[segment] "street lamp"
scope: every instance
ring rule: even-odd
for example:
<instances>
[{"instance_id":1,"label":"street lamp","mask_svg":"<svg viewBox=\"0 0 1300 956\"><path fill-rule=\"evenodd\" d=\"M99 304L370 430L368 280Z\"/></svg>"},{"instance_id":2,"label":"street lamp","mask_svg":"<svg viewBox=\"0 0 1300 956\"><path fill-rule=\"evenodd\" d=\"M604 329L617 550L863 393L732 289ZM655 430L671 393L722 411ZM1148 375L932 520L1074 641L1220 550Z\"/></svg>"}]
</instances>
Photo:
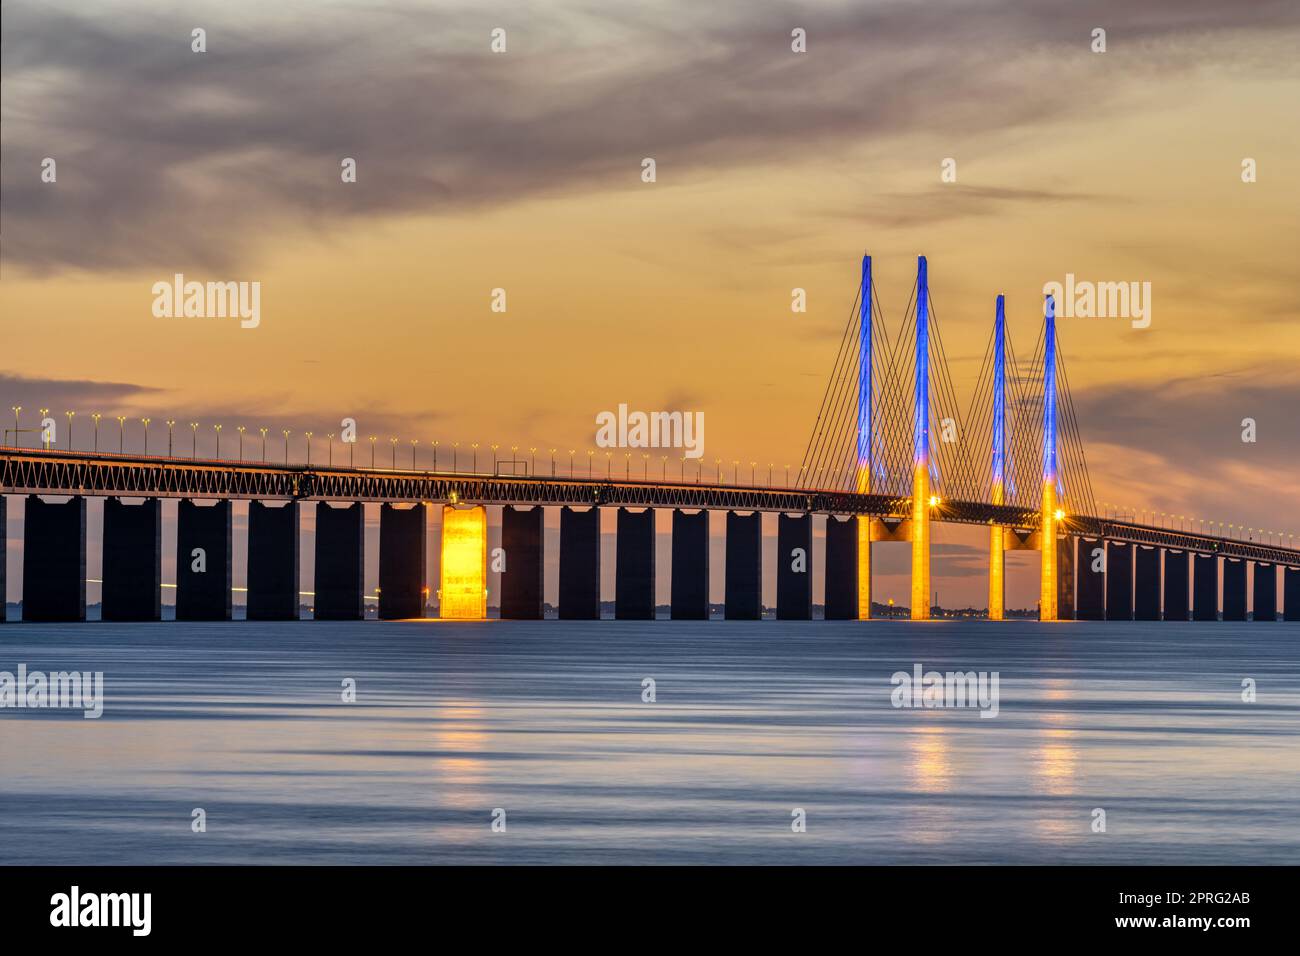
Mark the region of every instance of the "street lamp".
<instances>
[{"instance_id":1,"label":"street lamp","mask_svg":"<svg viewBox=\"0 0 1300 956\"><path fill-rule=\"evenodd\" d=\"M221 455L220 442L221 433L223 428L222 424L216 424L213 426L216 434L216 458L220 459Z\"/></svg>"},{"instance_id":2,"label":"street lamp","mask_svg":"<svg viewBox=\"0 0 1300 956\"><path fill-rule=\"evenodd\" d=\"M40 409L41 423L41 433L43 442L46 449L50 447L48 432L45 428L44 423L45 419L48 417L49 409L47 408Z\"/></svg>"},{"instance_id":3,"label":"street lamp","mask_svg":"<svg viewBox=\"0 0 1300 956\"><path fill-rule=\"evenodd\" d=\"M14 447L19 447L19 414L22 410L22 406L11 406L11 410L13 411L15 420L14 437Z\"/></svg>"},{"instance_id":4,"label":"street lamp","mask_svg":"<svg viewBox=\"0 0 1300 956\"><path fill-rule=\"evenodd\" d=\"M119 452L120 454L124 452L124 423L126 419L126 416L116 416L119 423Z\"/></svg>"},{"instance_id":5,"label":"street lamp","mask_svg":"<svg viewBox=\"0 0 1300 956\"><path fill-rule=\"evenodd\" d=\"M375 465L375 444L378 436L369 436L369 440L371 447L372 455L371 468L374 469Z\"/></svg>"},{"instance_id":6,"label":"street lamp","mask_svg":"<svg viewBox=\"0 0 1300 956\"><path fill-rule=\"evenodd\" d=\"M588 460L588 475L589 481L592 477L592 466L594 455L594 450L587 450Z\"/></svg>"},{"instance_id":7,"label":"street lamp","mask_svg":"<svg viewBox=\"0 0 1300 956\"><path fill-rule=\"evenodd\" d=\"M314 433L310 431L305 432L307 441L306 450L306 464L309 469L311 462L310 456L311 454L311 441Z\"/></svg>"},{"instance_id":8,"label":"street lamp","mask_svg":"<svg viewBox=\"0 0 1300 956\"><path fill-rule=\"evenodd\" d=\"M418 444L418 439L411 439L410 443L412 447L412 470L415 470L416 454L416 447Z\"/></svg>"},{"instance_id":9,"label":"street lamp","mask_svg":"<svg viewBox=\"0 0 1300 956\"><path fill-rule=\"evenodd\" d=\"M152 418L146 417L141 419L144 432L144 454L148 456L148 435L149 437L148 428Z\"/></svg>"},{"instance_id":10,"label":"street lamp","mask_svg":"<svg viewBox=\"0 0 1300 956\"><path fill-rule=\"evenodd\" d=\"M94 422L94 450L97 454L98 448L98 432L99 422L101 418L101 414L96 412L97 413L92 413L92 418Z\"/></svg>"},{"instance_id":11,"label":"street lamp","mask_svg":"<svg viewBox=\"0 0 1300 956\"><path fill-rule=\"evenodd\" d=\"M491 448L493 452L493 475L497 474L498 467L497 460L498 462L497 450L500 448L499 444L491 444Z\"/></svg>"},{"instance_id":12,"label":"street lamp","mask_svg":"<svg viewBox=\"0 0 1300 956\"><path fill-rule=\"evenodd\" d=\"M433 469L436 474L438 468L438 464L437 460L439 443L438 439L432 441L433 451Z\"/></svg>"},{"instance_id":13,"label":"street lamp","mask_svg":"<svg viewBox=\"0 0 1300 956\"><path fill-rule=\"evenodd\" d=\"M266 460L266 437L269 430L267 427L259 427L262 441L261 442L261 459L264 464Z\"/></svg>"},{"instance_id":14,"label":"street lamp","mask_svg":"<svg viewBox=\"0 0 1300 956\"><path fill-rule=\"evenodd\" d=\"M173 429L175 424L175 420L165 420L168 427L168 450L167 454L169 458L172 457L173 451Z\"/></svg>"},{"instance_id":15,"label":"street lamp","mask_svg":"<svg viewBox=\"0 0 1300 956\"><path fill-rule=\"evenodd\" d=\"M73 450L73 419L76 411L66 411L65 414L68 420L68 427L67 446L69 450Z\"/></svg>"},{"instance_id":16,"label":"street lamp","mask_svg":"<svg viewBox=\"0 0 1300 956\"><path fill-rule=\"evenodd\" d=\"M327 437L329 445L327 456L327 462L328 466L332 467L332 443L336 433L328 433Z\"/></svg>"},{"instance_id":17,"label":"street lamp","mask_svg":"<svg viewBox=\"0 0 1300 956\"><path fill-rule=\"evenodd\" d=\"M453 442L453 473L458 473L458 454L459 442Z\"/></svg>"},{"instance_id":18,"label":"street lamp","mask_svg":"<svg viewBox=\"0 0 1300 956\"><path fill-rule=\"evenodd\" d=\"M472 474L477 474L477 448L479 447L479 443L471 443L471 447L473 451L472 456Z\"/></svg>"},{"instance_id":19,"label":"street lamp","mask_svg":"<svg viewBox=\"0 0 1300 956\"><path fill-rule=\"evenodd\" d=\"M285 464L288 465L289 459L289 437L292 431L288 429L282 429L282 433L284 438L285 460Z\"/></svg>"},{"instance_id":20,"label":"street lamp","mask_svg":"<svg viewBox=\"0 0 1300 956\"><path fill-rule=\"evenodd\" d=\"M191 422L190 426L192 430L192 459L196 458L197 436L197 428L199 424L198 422Z\"/></svg>"},{"instance_id":21,"label":"street lamp","mask_svg":"<svg viewBox=\"0 0 1300 956\"><path fill-rule=\"evenodd\" d=\"M246 430L246 426L241 425L236 427L239 434L239 460L242 464L243 458L243 446L244 434Z\"/></svg>"},{"instance_id":22,"label":"street lamp","mask_svg":"<svg viewBox=\"0 0 1300 956\"><path fill-rule=\"evenodd\" d=\"M396 436L390 436L390 443L392 450L392 468L396 471L396 451L398 440Z\"/></svg>"}]
</instances>

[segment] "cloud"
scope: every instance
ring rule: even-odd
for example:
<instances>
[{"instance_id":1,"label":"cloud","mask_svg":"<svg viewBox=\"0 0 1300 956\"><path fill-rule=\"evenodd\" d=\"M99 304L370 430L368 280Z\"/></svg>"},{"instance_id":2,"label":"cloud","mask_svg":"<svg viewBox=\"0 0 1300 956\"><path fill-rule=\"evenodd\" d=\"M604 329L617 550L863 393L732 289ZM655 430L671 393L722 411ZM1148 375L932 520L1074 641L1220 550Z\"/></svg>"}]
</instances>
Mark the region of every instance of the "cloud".
<instances>
[{"instance_id":1,"label":"cloud","mask_svg":"<svg viewBox=\"0 0 1300 956\"><path fill-rule=\"evenodd\" d=\"M697 170L812 157L837 144L887 140L932 128L958 138L1091 112L1153 71L1198 69L1232 55L1232 38L1244 34L1277 38L1294 32L1300 13L1291 3L1100 3L1080 11L1071 3L828 4L815 7L662 3L650 10L572 2L523 11L514 4L219 4L172 12L139 2L93 5L15 0L5 5L5 263L33 271L234 270L275 238L331 232L365 217L456 212L536 196L635 185L644 155L658 159L662 186L688 179ZM963 192L945 208L922 197L896 196L876 213L887 221L922 204L931 216L979 213L991 204L1072 198L1006 189ZM1141 52L1114 69L1097 70L1086 44L1093 23L1106 23L1115 49ZM791 54L788 39L795 23L809 31L809 53ZM208 53L190 52L190 30L200 20L208 31ZM489 30L506 25L509 53L488 52ZM37 172L46 155L59 161L57 185L41 183ZM344 156L358 160L358 183L344 186L338 176Z\"/></svg>"}]
</instances>

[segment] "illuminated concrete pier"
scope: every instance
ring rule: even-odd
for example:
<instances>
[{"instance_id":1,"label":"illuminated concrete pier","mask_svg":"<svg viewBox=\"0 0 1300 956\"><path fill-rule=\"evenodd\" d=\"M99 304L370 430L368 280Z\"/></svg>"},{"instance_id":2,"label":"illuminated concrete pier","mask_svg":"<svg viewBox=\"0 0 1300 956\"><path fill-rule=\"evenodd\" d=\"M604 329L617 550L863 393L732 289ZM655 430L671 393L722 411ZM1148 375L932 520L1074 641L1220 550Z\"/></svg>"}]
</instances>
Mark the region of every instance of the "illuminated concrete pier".
<instances>
[{"instance_id":1,"label":"illuminated concrete pier","mask_svg":"<svg viewBox=\"0 0 1300 956\"><path fill-rule=\"evenodd\" d=\"M84 621L86 614L86 499L78 495L63 503L47 503L35 494L27 497L25 506L23 560L22 619L33 622L65 622Z\"/></svg>"},{"instance_id":2,"label":"illuminated concrete pier","mask_svg":"<svg viewBox=\"0 0 1300 956\"><path fill-rule=\"evenodd\" d=\"M797 515L779 514L778 519L777 552L777 618L785 620L812 620L812 519L810 515Z\"/></svg>"},{"instance_id":3,"label":"illuminated concrete pier","mask_svg":"<svg viewBox=\"0 0 1300 956\"><path fill-rule=\"evenodd\" d=\"M487 520L485 507L445 505L442 510L442 544L440 556L439 618L455 620L484 620L487 614Z\"/></svg>"},{"instance_id":4,"label":"illuminated concrete pier","mask_svg":"<svg viewBox=\"0 0 1300 956\"><path fill-rule=\"evenodd\" d=\"M275 506L254 500L249 503L247 579L247 619L272 621L299 620L300 506L296 500Z\"/></svg>"},{"instance_id":5,"label":"illuminated concrete pier","mask_svg":"<svg viewBox=\"0 0 1300 956\"><path fill-rule=\"evenodd\" d=\"M105 621L154 622L161 620L161 562L162 540L161 500L154 497L135 504L128 504L114 496L104 501L101 619Z\"/></svg>"},{"instance_id":6,"label":"illuminated concrete pier","mask_svg":"<svg viewBox=\"0 0 1300 956\"><path fill-rule=\"evenodd\" d=\"M911 518L911 620L928 620L931 615L930 566L930 510L932 506L930 487L930 445L928 297L928 272L926 258L922 255L918 260L916 306L915 361L913 488Z\"/></svg>"},{"instance_id":7,"label":"illuminated concrete pier","mask_svg":"<svg viewBox=\"0 0 1300 956\"><path fill-rule=\"evenodd\" d=\"M378 618L386 620L424 618L427 589L426 534L426 507L422 504L401 508L385 502L380 508L380 540Z\"/></svg>"},{"instance_id":8,"label":"illuminated concrete pier","mask_svg":"<svg viewBox=\"0 0 1300 956\"><path fill-rule=\"evenodd\" d=\"M692 513L676 508L672 515L671 570L671 615L673 620L707 620L709 616L709 512L702 510Z\"/></svg>"},{"instance_id":9,"label":"illuminated concrete pier","mask_svg":"<svg viewBox=\"0 0 1300 956\"><path fill-rule=\"evenodd\" d=\"M559 572L559 618L567 620L596 620L600 618L600 532L599 509L595 507L582 511L567 507L561 510Z\"/></svg>"},{"instance_id":10,"label":"illuminated concrete pier","mask_svg":"<svg viewBox=\"0 0 1300 956\"><path fill-rule=\"evenodd\" d=\"M502 509L502 543L506 564L501 576L499 613L502 619L527 620L541 620L543 616L544 576L544 509L540 506L525 508L507 506Z\"/></svg>"},{"instance_id":11,"label":"illuminated concrete pier","mask_svg":"<svg viewBox=\"0 0 1300 956\"><path fill-rule=\"evenodd\" d=\"M176 569L177 582L176 619L182 621L230 621L232 614L232 501L225 499L204 507L193 500L183 499L178 502Z\"/></svg>"},{"instance_id":12,"label":"illuminated concrete pier","mask_svg":"<svg viewBox=\"0 0 1300 956\"><path fill-rule=\"evenodd\" d=\"M364 506L359 502L337 508L326 502L317 502L315 512L315 571L313 616L315 620L361 620L364 616L363 582L364 568Z\"/></svg>"},{"instance_id":13,"label":"illuminated concrete pier","mask_svg":"<svg viewBox=\"0 0 1300 956\"><path fill-rule=\"evenodd\" d=\"M725 563L725 618L729 620L759 620L761 616L762 551L761 546L761 514L757 512L744 515L729 511L726 518Z\"/></svg>"},{"instance_id":14,"label":"illuminated concrete pier","mask_svg":"<svg viewBox=\"0 0 1300 956\"><path fill-rule=\"evenodd\" d=\"M653 620L655 616L655 516L653 508L635 511L619 507L616 517L615 619L642 620Z\"/></svg>"}]
</instances>

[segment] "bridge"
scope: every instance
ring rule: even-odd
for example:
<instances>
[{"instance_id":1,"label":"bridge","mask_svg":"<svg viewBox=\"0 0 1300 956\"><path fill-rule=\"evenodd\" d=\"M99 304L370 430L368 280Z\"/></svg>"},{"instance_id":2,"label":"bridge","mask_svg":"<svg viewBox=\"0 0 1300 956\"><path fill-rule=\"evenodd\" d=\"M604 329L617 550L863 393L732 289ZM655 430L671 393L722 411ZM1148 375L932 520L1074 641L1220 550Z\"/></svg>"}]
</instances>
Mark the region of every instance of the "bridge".
<instances>
[{"instance_id":1,"label":"bridge","mask_svg":"<svg viewBox=\"0 0 1300 956\"><path fill-rule=\"evenodd\" d=\"M24 495L23 620L85 620L86 496L105 496L103 619L161 619L161 500L177 498L177 619L218 620L231 618L232 500L249 499L248 618L297 619L300 593L313 593L316 619L363 618L363 502L380 502L379 617L423 617L429 590L426 579L427 506L443 507L439 615L463 620L487 616L486 506L502 507L501 617L540 620L543 612L543 509L560 507L559 617L588 620L600 617L600 508L617 508L615 616L645 620L655 615L654 510L672 509L671 609L674 619L708 618L709 511L726 511L725 617L750 620L762 616L761 512L778 513L777 618L812 618L812 561L824 560L827 619L871 618L873 544L904 541L911 547L911 617L929 618L931 522L977 524L989 528L989 618L1005 617L1005 552L1030 549L1040 553L1039 617L1043 620L1247 620L1249 592L1254 621L1276 621L1282 595L1284 620L1300 620L1300 551L1271 538L1258 540L1143 524L1098 514L1056 330L1054 301L1047 295L1036 351L1022 369L1006 331L1004 297L996 296L990 340L971 403L959 409L928 284L928 263L921 257L906 313L891 335L873 283L870 257L864 257L856 297L797 478L785 488L708 479L703 467L660 478L567 473L517 474L438 469L428 470L252 462L241 460L142 455L16 445L22 433L16 420L13 445L0 445L0 528L4 528L7 495ZM316 579L311 592L299 591L298 542L301 508L316 508ZM826 516L825 550L813 555L813 515ZM4 537L0 534L0 596L4 593Z\"/></svg>"}]
</instances>

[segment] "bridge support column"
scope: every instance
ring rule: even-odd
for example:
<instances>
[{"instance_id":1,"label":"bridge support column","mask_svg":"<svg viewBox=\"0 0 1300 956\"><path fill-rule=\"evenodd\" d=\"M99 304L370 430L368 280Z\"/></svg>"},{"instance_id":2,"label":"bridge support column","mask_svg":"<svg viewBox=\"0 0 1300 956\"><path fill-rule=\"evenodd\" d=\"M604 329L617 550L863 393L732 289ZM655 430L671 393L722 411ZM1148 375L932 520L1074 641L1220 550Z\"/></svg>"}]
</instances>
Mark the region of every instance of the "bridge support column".
<instances>
[{"instance_id":1,"label":"bridge support column","mask_svg":"<svg viewBox=\"0 0 1300 956\"><path fill-rule=\"evenodd\" d=\"M1076 538L1071 535L1057 537L1056 545L1058 577L1057 606L1058 620L1074 620L1076 616Z\"/></svg>"},{"instance_id":2,"label":"bridge support column","mask_svg":"<svg viewBox=\"0 0 1300 956\"><path fill-rule=\"evenodd\" d=\"M426 507L421 503L409 508L400 508L385 502L380 509L380 536L378 616L382 621L425 617L426 577Z\"/></svg>"},{"instance_id":3,"label":"bridge support column","mask_svg":"<svg viewBox=\"0 0 1300 956\"><path fill-rule=\"evenodd\" d=\"M990 529L988 592L988 620L993 621L1003 621L1005 616L1005 527L993 524Z\"/></svg>"},{"instance_id":4,"label":"bridge support column","mask_svg":"<svg viewBox=\"0 0 1300 956\"><path fill-rule=\"evenodd\" d=\"M334 507L323 501L316 504L315 541L314 620L361 620L364 616L363 581L364 567L364 506L359 501L344 507Z\"/></svg>"},{"instance_id":5,"label":"bridge support column","mask_svg":"<svg viewBox=\"0 0 1300 956\"><path fill-rule=\"evenodd\" d=\"M1300 568L1288 567L1284 569L1284 620L1289 622L1300 621Z\"/></svg>"},{"instance_id":6,"label":"bridge support column","mask_svg":"<svg viewBox=\"0 0 1300 956\"><path fill-rule=\"evenodd\" d=\"M1190 553L1183 551L1175 551L1165 550L1164 555L1163 585L1164 621L1188 621L1190 614L1189 590L1190 580Z\"/></svg>"},{"instance_id":7,"label":"bridge support column","mask_svg":"<svg viewBox=\"0 0 1300 956\"><path fill-rule=\"evenodd\" d=\"M931 615L930 572L930 502L928 465L921 463L914 468L914 480L911 529L912 538L911 565L911 603L910 616L912 620L929 620Z\"/></svg>"},{"instance_id":8,"label":"bridge support column","mask_svg":"<svg viewBox=\"0 0 1300 956\"><path fill-rule=\"evenodd\" d=\"M1056 512L1055 479L1051 478L1044 481L1041 511L1040 546L1041 565L1040 574L1040 621L1055 621L1059 619L1059 593L1060 589L1056 530L1058 519Z\"/></svg>"},{"instance_id":9,"label":"bridge support column","mask_svg":"<svg viewBox=\"0 0 1300 956\"><path fill-rule=\"evenodd\" d=\"M1253 621L1276 622L1277 612L1277 569L1275 565L1268 563L1255 562L1253 566Z\"/></svg>"},{"instance_id":10,"label":"bridge support column","mask_svg":"<svg viewBox=\"0 0 1300 956\"><path fill-rule=\"evenodd\" d=\"M447 505L442 508L442 538L440 556L439 617L443 619L466 620L485 620L487 615L487 519L485 506L461 507ZM506 560L509 567L510 556L507 552Z\"/></svg>"},{"instance_id":11,"label":"bridge support column","mask_svg":"<svg viewBox=\"0 0 1300 956\"><path fill-rule=\"evenodd\" d=\"M176 621L230 620L232 615L232 501L223 499L212 505L202 506L190 499L181 499L178 503L177 550L176 561L177 585Z\"/></svg>"},{"instance_id":12,"label":"bridge support column","mask_svg":"<svg viewBox=\"0 0 1300 956\"><path fill-rule=\"evenodd\" d=\"M1223 562L1223 582L1222 621L1247 621L1247 561L1225 558Z\"/></svg>"},{"instance_id":13,"label":"bridge support column","mask_svg":"<svg viewBox=\"0 0 1300 956\"><path fill-rule=\"evenodd\" d=\"M785 620L812 620L812 518L810 514L790 515L778 514L777 568L777 618Z\"/></svg>"},{"instance_id":14,"label":"bridge support column","mask_svg":"<svg viewBox=\"0 0 1300 956\"><path fill-rule=\"evenodd\" d=\"M872 518L868 516L860 516L856 518L857 532L857 592L858 612L857 616L859 620L869 620L872 616L873 591L872 586Z\"/></svg>"},{"instance_id":15,"label":"bridge support column","mask_svg":"<svg viewBox=\"0 0 1300 956\"><path fill-rule=\"evenodd\" d=\"M637 513L621 506L617 511L615 586L615 619L653 620L655 616L655 511L649 507Z\"/></svg>"},{"instance_id":16,"label":"bridge support column","mask_svg":"<svg viewBox=\"0 0 1300 956\"><path fill-rule=\"evenodd\" d=\"M1194 621L1217 621L1219 617L1219 598L1218 557L1213 555L1196 554L1194 558L1193 595L1192 617Z\"/></svg>"},{"instance_id":17,"label":"bridge support column","mask_svg":"<svg viewBox=\"0 0 1300 956\"><path fill-rule=\"evenodd\" d=\"M559 588L559 618L569 620L596 620L600 618L600 537L599 508L593 507L585 511L578 511L566 506L561 510Z\"/></svg>"},{"instance_id":18,"label":"bridge support column","mask_svg":"<svg viewBox=\"0 0 1300 956\"><path fill-rule=\"evenodd\" d=\"M829 620L854 620L859 618L859 581L858 550L859 520L869 528L868 520L850 517L844 520L837 519L834 515L828 515L826 526L824 619Z\"/></svg>"},{"instance_id":19,"label":"bridge support column","mask_svg":"<svg viewBox=\"0 0 1300 956\"><path fill-rule=\"evenodd\" d=\"M4 623L7 617L7 497L0 493L0 623Z\"/></svg>"},{"instance_id":20,"label":"bridge support column","mask_svg":"<svg viewBox=\"0 0 1300 956\"><path fill-rule=\"evenodd\" d=\"M1077 575L1078 575L1077 620L1100 621L1105 619L1106 572L1105 567L1105 542L1101 539L1080 538L1078 545Z\"/></svg>"},{"instance_id":21,"label":"bridge support column","mask_svg":"<svg viewBox=\"0 0 1300 956\"><path fill-rule=\"evenodd\" d=\"M1160 621L1161 582L1160 573L1160 549L1134 545L1135 575L1133 619L1141 621Z\"/></svg>"},{"instance_id":22,"label":"bridge support column","mask_svg":"<svg viewBox=\"0 0 1300 956\"><path fill-rule=\"evenodd\" d=\"M527 510L506 505L502 513L502 545L505 555L506 565L501 577L500 613L501 619L528 620L541 620L543 616L544 574L544 508L540 505Z\"/></svg>"},{"instance_id":23,"label":"bridge support column","mask_svg":"<svg viewBox=\"0 0 1300 956\"><path fill-rule=\"evenodd\" d=\"M1133 549L1126 543L1107 541L1106 546L1106 620L1133 620L1132 590L1133 584Z\"/></svg>"},{"instance_id":24,"label":"bridge support column","mask_svg":"<svg viewBox=\"0 0 1300 956\"><path fill-rule=\"evenodd\" d=\"M283 621L299 619L299 519L300 505L296 500L275 508L256 500L250 502L248 523L247 590L247 620Z\"/></svg>"},{"instance_id":25,"label":"bridge support column","mask_svg":"<svg viewBox=\"0 0 1300 956\"><path fill-rule=\"evenodd\" d=\"M761 572L762 562L761 539L761 515L758 511L745 516L729 511L726 519L725 618L729 620L761 620Z\"/></svg>"},{"instance_id":26,"label":"bridge support column","mask_svg":"<svg viewBox=\"0 0 1300 956\"><path fill-rule=\"evenodd\" d=\"M25 506L23 564L22 617L24 622L68 622L85 620L86 606L85 568L86 558L86 499L76 495L65 503L47 503L37 495L28 495Z\"/></svg>"},{"instance_id":27,"label":"bridge support column","mask_svg":"<svg viewBox=\"0 0 1300 956\"><path fill-rule=\"evenodd\" d=\"M675 508L672 519L671 614L673 620L707 620L709 615L709 513L704 510L690 513Z\"/></svg>"},{"instance_id":28,"label":"bridge support column","mask_svg":"<svg viewBox=\"0 0 1300 956\"><path fill-rule=\"evenodd\" d=\"M134 621L155 622L161 620L161 500L153 497L135 505L127 505L118 497L107 497L104 504L101 619L105 621Z\"/></svg>"}]
</instances>

